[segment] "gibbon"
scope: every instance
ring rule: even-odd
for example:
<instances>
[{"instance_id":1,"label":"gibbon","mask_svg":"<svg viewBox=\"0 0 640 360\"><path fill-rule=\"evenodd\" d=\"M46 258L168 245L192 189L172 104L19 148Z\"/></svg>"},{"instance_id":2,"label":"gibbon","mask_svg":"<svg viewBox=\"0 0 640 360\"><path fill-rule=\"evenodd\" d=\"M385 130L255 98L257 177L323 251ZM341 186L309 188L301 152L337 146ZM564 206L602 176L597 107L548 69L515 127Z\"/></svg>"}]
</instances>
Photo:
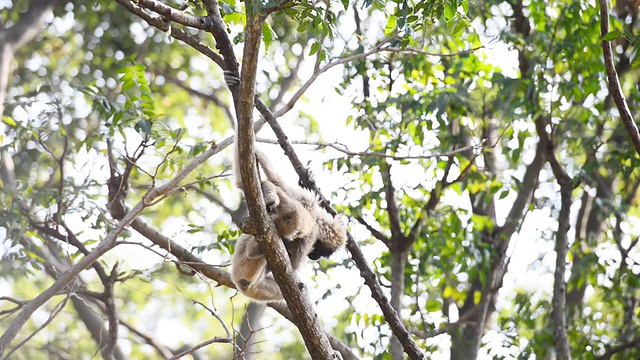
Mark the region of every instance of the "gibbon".
<instances>
[{"instance_id":1,"label":"gibbon","mask_svg":"<svg viewBox=\"0 0 640 360\"><path fill-rule=\"evenodd\" d=\"M346 244L346 228L337 217L332 216L319 206L317 195L309 190L297 186L290 186L279 175L261 152L256 151L256 159L266 178L262 180L261 185L267 211L274 223L278 234L283 240L295 272L301 267L307 256L315 260L322 256L328 256ZM267 265L256 238L249 234L242 234L237 241L231 261L231 277L240 292L257 301L283 301L282 293ZM234 162L236 177L236 185L242 189L242 182L238 167L238 151L236 145Z\"/></svg>"}]
</instances>

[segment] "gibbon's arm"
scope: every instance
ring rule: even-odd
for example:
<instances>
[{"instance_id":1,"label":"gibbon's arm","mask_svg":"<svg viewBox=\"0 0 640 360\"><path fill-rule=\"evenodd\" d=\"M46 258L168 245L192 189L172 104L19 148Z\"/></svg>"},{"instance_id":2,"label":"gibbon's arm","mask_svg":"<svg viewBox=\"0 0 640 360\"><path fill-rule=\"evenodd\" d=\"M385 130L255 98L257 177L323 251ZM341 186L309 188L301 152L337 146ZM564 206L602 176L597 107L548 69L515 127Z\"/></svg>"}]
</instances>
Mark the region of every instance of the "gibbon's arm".
<instances>
[{"instance_id":1,"label":"gibbon's arm","mask_svg":"<svg viewBox=\"0 0 640 360\"><path fill-rule=\"evenodd\" d=\"M256 159L266 176L266 178L272 182L279 187L284 187L285 183L284 179L277 173L272 165L266 157L266 155L260 150L256 149Z\"/></svg>"}]
</instances>

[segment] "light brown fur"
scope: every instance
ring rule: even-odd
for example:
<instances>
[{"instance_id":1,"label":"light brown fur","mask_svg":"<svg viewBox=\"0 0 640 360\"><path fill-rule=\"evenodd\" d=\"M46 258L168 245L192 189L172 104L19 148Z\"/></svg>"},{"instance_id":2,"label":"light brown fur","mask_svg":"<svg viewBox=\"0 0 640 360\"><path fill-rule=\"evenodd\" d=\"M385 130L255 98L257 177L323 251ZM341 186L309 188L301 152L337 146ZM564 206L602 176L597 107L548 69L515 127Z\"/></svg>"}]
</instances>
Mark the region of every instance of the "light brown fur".
<instances>
[{"instance_id":1,"label":"light brown fur","mask_svg":"<svg viewBox=\"0 0 640 360\"><path fill-rule=\"evenodd\" d=\"M278 233L283 239L294 270L298 270L318 245L322 248L321 256L327 256L343 246L346 241L346 228L337 217L332 216L319 206L317 196L309 190L297 186L288 186L276 172L263 154L257 151L256 158L266 177L261 184L267 210L275 224ZM279 288L267 266L266 260L260 250L258 242L253 235L243 234L238 240L231 261L232 265L231 276L239 291L255 300L262 301L282 301L282 295ZM236 182L238 187L243 188L239 174L236 155Z\"/></svg>"}]
</instances>

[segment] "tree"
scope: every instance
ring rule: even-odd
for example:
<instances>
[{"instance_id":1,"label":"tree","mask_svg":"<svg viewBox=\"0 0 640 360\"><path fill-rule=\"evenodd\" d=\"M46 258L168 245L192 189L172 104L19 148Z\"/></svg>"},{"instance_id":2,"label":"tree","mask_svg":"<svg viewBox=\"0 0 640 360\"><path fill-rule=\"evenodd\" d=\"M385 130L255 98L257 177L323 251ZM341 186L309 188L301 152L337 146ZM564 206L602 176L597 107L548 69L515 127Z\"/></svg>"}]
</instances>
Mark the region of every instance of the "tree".
<instances>
[{"instance_id":1,"label":"tree","mask_svg":"<svg viewBox=\"0 0 640 360\"><path fill-rule=\"evenodd\" d=\"M252 358L255 353L283 352L282 358L428 358L472 359L482 357L637 358L639 297L638 156L632 148L637 105L638 11L633 1L618 0L610 15L588 2L497 1L371 2L164 2L155 0L79 3L33 1L30 5L12 5L2 18L4 24L0 94L3 104L1 232L4 246L0 284L12 290L2 300L0 354L17 358L74 357L99 352L103 358L180 357ZM256 141L280 146L303 186L317 192L326 211L343 215L351 230L346 252L308 266L314 275L292 273L283 245L266 216L253 156L241 158L246 202L241 202L227 179L233 128L242 154L252 154ZM264 312L238 295L225 268L238 233L234 228L248 215L287 304L268 304L280 314ZM348 103L351 109L331 120L325 101ZM274 332L299 333L304 344L283 342ZM325 168L303 165L306 157L324 160ZM320 86L333 88L335 95L313 93ZM274 321L275 331L265 331L258 322ZM258 133L266 123L276 139Z\"/></svg>"}]
</instances>

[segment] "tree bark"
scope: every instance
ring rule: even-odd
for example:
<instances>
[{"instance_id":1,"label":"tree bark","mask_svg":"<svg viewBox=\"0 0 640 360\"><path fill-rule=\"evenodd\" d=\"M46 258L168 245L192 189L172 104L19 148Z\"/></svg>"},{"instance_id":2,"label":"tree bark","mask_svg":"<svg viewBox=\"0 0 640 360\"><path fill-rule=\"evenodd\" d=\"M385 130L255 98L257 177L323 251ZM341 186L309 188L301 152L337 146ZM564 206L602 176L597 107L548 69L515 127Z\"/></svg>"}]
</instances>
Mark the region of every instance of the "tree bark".
<instances>
[{"instance_id":1,"label":"tree bark","mask_svg":"<svg viewBox=\"0 0 640 360\"><path fill-rule=\"evenodd\" d=\"M522 186L503 226L498 228L491 234L486 234L493 244L493 255L491 259L490 267L486 275L486 282L484 287L478 278L473 281L467 293L467 297L464 304L459 310L460 317L469 316L467 325L462 326L451 333L452 343L450 354L452 360L461 360L476 359L488 319L494 310L498 291L502 285L502 281L507 270L506 253L511 237L517 230L524 216L524 211L531 201L538 182L538 176L546 160L546 143L541 139L536 148L536 154L532 162L528 166L522 181ZM476 294L480 294L480 300L476 303ZM541 117L536 120L541 122Z\"/></svg>"},{"instance_id":2,"label":"tree bark","mask_svg":"<svg viewBox=\"0 0 640 360\"><path fill-rule=\"evenodd\" d=\"M565 279L566 265L566 260L568 249L568 238L567 234L570 226L570 209L572 202L572 189L571 180L559 166L552 166L557 180L561 188L561 206L555 244L556 260L554 278L554 286L552 302L552 315L554 326L553 330L556 353L559 360L571 360L571 355L567 333L566 314L566 283Z\"/></svg>"},{"instance_id":3,"label":"tree bark","mask_svg":"<svg viewBox=\"0 0 640 360\"><path fill-rule=\"evenodd\" d=\"M123 360L127 359L117 344L112 349L112 356L107 357L105 351L109 332L101 315L88 305L92 300L79 293L71 294L71 303L89 332L91 336L98 346L103 358L111 360ZM47 247L42 247L34 246L31 241L24 239L20 242L24 247L37 254L44 260L46 273L54 279L57 279L60 274L68 270L72 266L62 258L58 254L62 253L58 246L53 244L51 240L47 240ZM75 287L82 289L87 287L80 278L77 278Z\"/></svg>"},{"instance_id":4,"label":"tree bark","mask_svg":"<svg viewBox=\"0 0 640 360\"><path fill-rule=\"evenodd\" d=\"M91 301L81 294L74 294L71 299L74 308L87 328L92 337L99 347L104 359L126 360L127 358L122 352L119 346L116 345L112 350L112 357L106 357L105 354L106 344L108 341L108 331L104 324L103 318L97 313L95 309L92 308L87 304Z\"/></svg>"},{"instance_id":5,"label":"tree bark","mask_svg":"<svg viewBox=\"0 0 640 360\"><path fill-rule=\"evenodd\" d=\"M566 293L567 284L565 280L566 266L566 261L568 250L568 231L570 227L570 210L572 203L572 193L573 189L572 180L567 174L557 159L554 152L554 147L546 131L545 127L537 126L538 135L542 138L546 138L547 148L547 155L554 175L560 187L561 201L561 206L559 214L555 245L556 259L554 278L554 284L552 300L552 314L554 341L554 346L558 360L571 360L571 353L567 332Z\"/></svg>"},{"instance_id":6,"label":"tree bark","mask_svg":"<svg viewBox=\"0 0 640 360\"><path fill-rule=\"evenodd\" d=\"M313 359L323 360L328 359L338 359L339 355L333 350L325 333L319 322L316 312L308 298L305 285L298 278L296 273L292 270L289 258L282 242L275 232L267 215L258 180L254 146L254 139L252 121L254 105L255 83L262 28L264 16L259 13L261 4L253 1L246 1L247 20L245 30L245 39L242 63L242 75L238 92L233 94L237 104L236 111L238 122L237 132L238 140L238 151L242 154L249 154L250 156L241 157L239 163L239 169L242 175L243 187L252 223L259 237L260 246L277 283L280 287L284 298L293 315L296 324L303 338L306 348Z\"/></svg>"},{"instance_id":7,"label":"tree bark","mask_svg":"<svg viewBox=\"0 0 640 360\"><path fill-rule=\"evenodd\" d=\"M609 90L612 96L616 106L620 114L621 120L637 153L640 154L640 134L628 106L626 99L623 94L618 75L613 59L612 47L610 41L602 40L603 55L609 86ZM607 0L598 0L600 11L601 23L600 21L601 33L603 37L609 33L609 16Z\"/></svg>"},{"instance_id":8,"label":"tree bark","mask_svg":"<svg viewBox=\"0 0 640 360\"><path fill-rule=\"evenodd\" d=\"M404 275L407 261L408 251L391 250L391 276L392 280L391 289L391 305L398 315L399 318L402 319L401 315L402 305L402 300L405 290L405 277ZM404 357L404 352L403 347L398 338L394 334L391 339L391 354L393 360L402 360Z\"/></svg>"}]
</instances>

